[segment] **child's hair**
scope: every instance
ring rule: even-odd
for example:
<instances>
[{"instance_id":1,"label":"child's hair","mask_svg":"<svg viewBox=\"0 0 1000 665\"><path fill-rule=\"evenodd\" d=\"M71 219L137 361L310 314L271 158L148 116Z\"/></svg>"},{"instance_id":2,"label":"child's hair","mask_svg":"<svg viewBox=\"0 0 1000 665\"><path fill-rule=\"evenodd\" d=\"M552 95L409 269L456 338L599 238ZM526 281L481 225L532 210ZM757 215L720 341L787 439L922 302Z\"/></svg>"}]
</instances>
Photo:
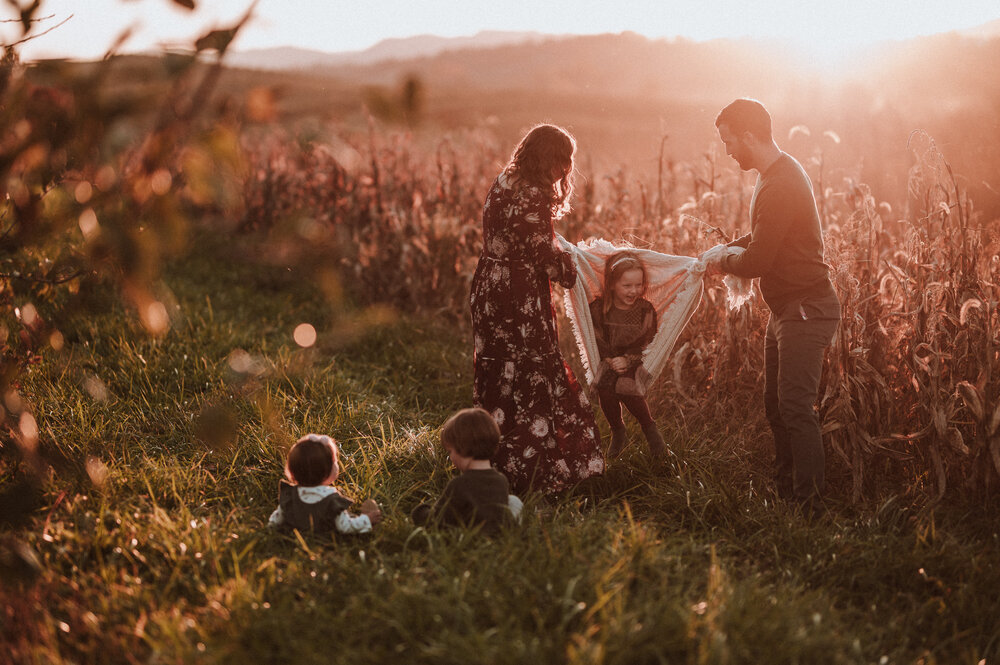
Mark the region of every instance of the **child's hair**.
<instances>
[{"instance_id":1,"label":"child's hair","mask_svg":"<svg viewBox=\"0 0 1000 665\"><path fill-rule=\"evenodd\" d=\"M515 149L505 169L506 173L517 176L527 183L552 193L552 216L557 219L570 210L569 201L573 188L572 178L573 158L576 148L576 141L569 132L557 126L549 124L538 124L530 130ZM557 169L563 172L563 176L553 183L551 173Z\"/></svg>"},{"instance_id":2,"label":"child's hair","mask_svg":"<svg viewBox=\"0 0 1000 665\"><path fill-rule=\"evenodd\" d=\"M318 486L324 483L330 476L338 456L338 451L336 443L331 437L324 435L308 434L298 440L289 451L285 468L285 474L288 480L301 486L310 487Z\"/></svg>"},{"instance_id":3,"label":"child's hair","mask_svg":"<svg viewBox=\"0 0 1000 665\"><path fill-rule=\"evenodd\" d=\"M612 289L622 275L629 271L637 269L642 272L642 292L644 296L648 283L648 275L645 265L635 252L624 250L610 255L606 260L604 274L603 309L606 314L612 306Z\"/></svg>"},{"instance_id":4,"label":"child's hair","mask_svg":"<svg viewBox=\"0 0 1000 665\"><path fill-rule=\"evenodd\" d=\"M494 455L499 445L501 434L498 425L490 413L480 408L467 408L459 411L450 417L442 427L441 438L442 444L447 448L453 449L461 455L478 460L489 459Z\"/></svg>"}]
</instances>

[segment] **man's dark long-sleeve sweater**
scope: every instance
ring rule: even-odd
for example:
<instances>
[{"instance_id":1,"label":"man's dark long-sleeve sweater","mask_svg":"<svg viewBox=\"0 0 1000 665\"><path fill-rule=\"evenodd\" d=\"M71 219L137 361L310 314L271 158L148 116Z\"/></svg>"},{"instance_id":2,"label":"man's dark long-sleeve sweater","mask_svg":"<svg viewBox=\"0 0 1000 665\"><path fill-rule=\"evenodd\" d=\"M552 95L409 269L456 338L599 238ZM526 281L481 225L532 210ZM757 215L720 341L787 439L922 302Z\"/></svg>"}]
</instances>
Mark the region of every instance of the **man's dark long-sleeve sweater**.
<instances>
[{"instance_id":1,"label":"man's dark long-sleeve sweater","mask_svg":"<svg viewBox=\"0 0 1000 665\"><path fill-rule=\"evenodd\" d=\"M829 277L829 267L825 264L822 233L811 182L800 164L785 152L759 176L750 206L751 232L728 245L743 247L746 251L738 256L728 256L720 265L725 271L743 277L759 277L762 295L771 312L780 313L787 304L806 298L834 294L834 289Z\"/></svg>"}]
</instances>

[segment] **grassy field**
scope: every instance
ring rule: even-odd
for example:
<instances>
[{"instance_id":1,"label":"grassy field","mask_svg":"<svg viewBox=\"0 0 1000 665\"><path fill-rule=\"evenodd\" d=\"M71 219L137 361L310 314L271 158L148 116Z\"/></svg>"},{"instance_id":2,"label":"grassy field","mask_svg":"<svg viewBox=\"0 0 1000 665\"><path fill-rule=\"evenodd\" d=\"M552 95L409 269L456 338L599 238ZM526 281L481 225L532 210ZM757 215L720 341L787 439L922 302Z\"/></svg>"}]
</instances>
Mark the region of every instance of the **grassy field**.
<instances>
[{"instance_id":1,"label":"grassy field","mask_svg":"<svg viewBox=\"0 0 1000 665\"><path fill-rule=\"evenodd\" d=\"M836 503L828 514L808 517L772 499L763 416L750 394L743 428L690 428L674 416L659 419L671 453L655 464L635 445L602 478L553 501L528 496L525 523L490 540L468 531L425 532L407 521L412 506L442 490L451 472L436 436L444 418L471 400L470 331L431 319L400 317L340 339L343 313L331 310L303 274L248 261L239 244L203 236L191 256L169 267L173 328L163 339L149 340L109 296L103 312L63 323L67 344L33 365L21 388L37 419L41 455L51 470L40 475L4 447L3 502L11 523L4 528L0 661L17 663L991 663L1000 658L1000 538L995 507L927 502L926 493L902 491L860 504ZM327 432L342 442L342 490L360 500L372 495L384 508L385 520L369 538L300 538L266 530L287 445L307 431ZM316 346L301 349L291 340L294 327L307 320L320 332ZM11 554L24 544L38 555L38 573L17 566ZM90 311L106 296L91 294Z\"/></svg>"}]
</instances>

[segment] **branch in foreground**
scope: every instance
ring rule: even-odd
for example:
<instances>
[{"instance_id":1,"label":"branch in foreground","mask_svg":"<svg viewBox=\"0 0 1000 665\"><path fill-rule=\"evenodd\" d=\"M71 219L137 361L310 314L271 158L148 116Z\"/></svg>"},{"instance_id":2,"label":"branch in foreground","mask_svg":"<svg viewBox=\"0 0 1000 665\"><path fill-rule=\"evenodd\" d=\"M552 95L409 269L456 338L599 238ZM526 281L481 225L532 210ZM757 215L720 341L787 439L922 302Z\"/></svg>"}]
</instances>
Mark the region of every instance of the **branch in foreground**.
<instances>
[{"instance_id":1,"label":"branch in foreground","mask_svg":"<svg viewBox=\"0 0 1000 665\"><path fill-rule=\"evenodd\" d=\"M17 41L7 44L0 44L0 48L10 48L22 44L49 33L65 24L67 22L75 16L71 14L59 23L38 34L29 35ZM46 20L44 19L34 19L33 21ZM45 18L52 18L51 16Z\"/></svg>"}]
</instances>

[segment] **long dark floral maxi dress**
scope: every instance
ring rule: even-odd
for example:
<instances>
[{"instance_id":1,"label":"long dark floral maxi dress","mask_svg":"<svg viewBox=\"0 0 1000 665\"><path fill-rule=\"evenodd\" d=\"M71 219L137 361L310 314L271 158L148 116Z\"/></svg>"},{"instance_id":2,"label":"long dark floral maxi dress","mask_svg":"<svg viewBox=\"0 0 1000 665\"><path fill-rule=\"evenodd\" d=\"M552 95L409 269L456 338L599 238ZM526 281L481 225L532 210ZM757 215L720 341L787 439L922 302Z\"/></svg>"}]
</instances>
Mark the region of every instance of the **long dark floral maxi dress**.
<instances>
[{"instance_id":1,"label":"long dark floral maxi dress","mask_svg":"<svg viewBox=\"0 0 1000 665\"><path fill-rule=\"evenodd\" d=\"M474 403L494 415L502 435L500 449L492 461L506 475L514 492L533 490L545 493L557 492L604 470L599 433L588 399L560 354L548 268L554 269L557 282L569 288L577 277L570 255L556 246L549 197L540 189L528 186L511 188L502 174L494 183L486 199L483 216L483 250L472 282L471 301L474 341Z\"/></svg>"}]
</instances>

